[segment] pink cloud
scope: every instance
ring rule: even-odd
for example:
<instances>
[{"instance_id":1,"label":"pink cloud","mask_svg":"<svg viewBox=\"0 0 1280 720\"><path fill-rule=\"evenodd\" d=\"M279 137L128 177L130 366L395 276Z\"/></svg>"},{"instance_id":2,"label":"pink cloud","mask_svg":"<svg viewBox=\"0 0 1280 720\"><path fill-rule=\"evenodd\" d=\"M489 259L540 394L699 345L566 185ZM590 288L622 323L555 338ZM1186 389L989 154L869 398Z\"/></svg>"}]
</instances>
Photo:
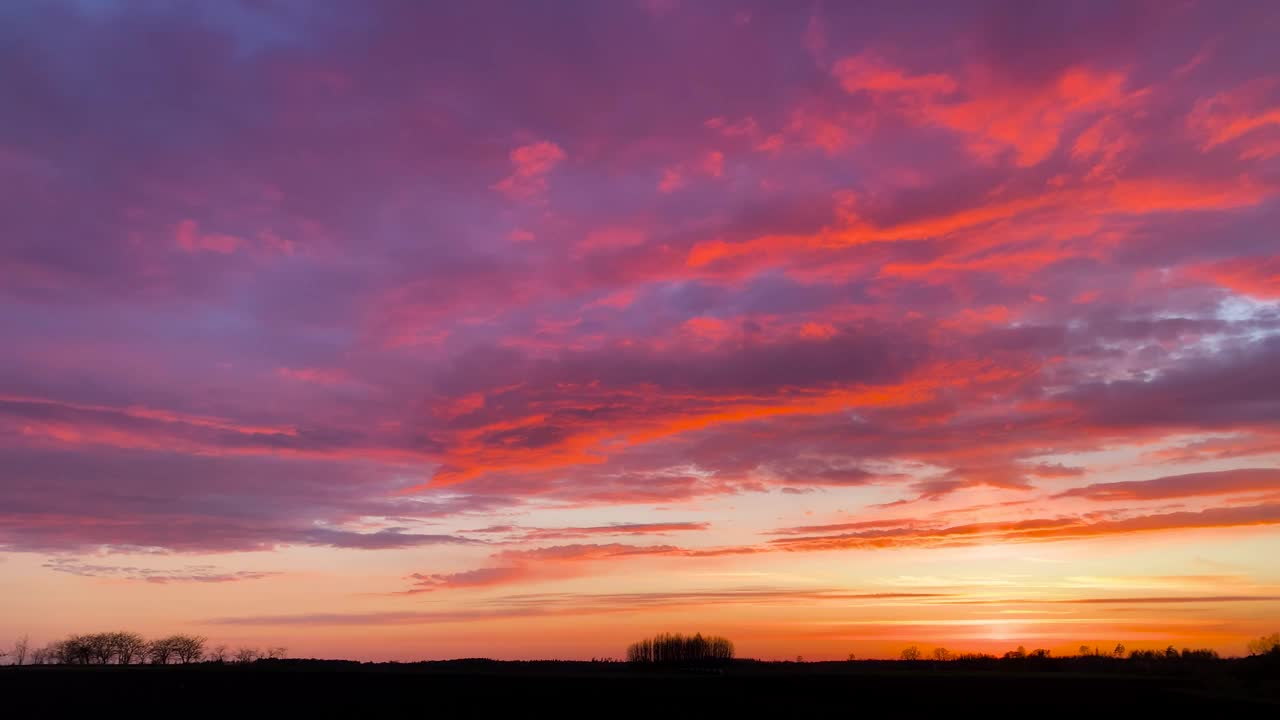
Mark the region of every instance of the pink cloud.
<instances>
[{"instance_id":1,"label":"pink cloud","mask_svg":"<svg viewBox=\"0 0 1280 720\"><path fill-rule=\"evenodd\" d=\"M212 252L222 254L228 254L233 253L246 243L241 239L230 235L211 233L201 233L198 224L193 220L183 220L178 224L175 235L177 245L184 250L191 253L204 252Z\"/></svg>"},{"instance_id":2,"label":"pink cloud","mask_svg":"<svg viewBox=\"0 0 1280 720\"><path fill-rule=\"evenodd\" d=\"M1256 468L1168 476L1142 481L1115 482L1094 484L1065 491L1058 497L1081 497L1101 501L1133 501L1264 492L1280 492L1280 470Z\"/></svg>"},{"instance_id":3,"label":"pink cloud","mask_svg":"<svg viewBox=\"0 0 1280 720\"><path fill-rule=\"evenodd\" d=\"M510 152L511 174L492 187L514 199L528 199L542 195L547 189L547 177L557 165L567 157L561 146L549 141L540 141L515 148Z\"/></svg>"},{"instance_id":4,"label":"pink cloud","mask_svg":"<svg viewBox=\"0 0 1280 720\"><path fill-rule=\"evenodd\" d=\"M695 177L722 178L724 171L724 154L719 151L707 151L695 160L664 168L657 187L660 192L668 194L685 187Z\"/></svg>"},{"instance_id":5,"label":"pink cloud","mask_svg":"<svg viewBox=\"0 0 1280 720\"><path fill-rule=\"evenodd\" d=\"M339 385L348 382L349 378L345 372L339 369L313 368L292 368L282 367L277 369L277 373L280 377L295 381L323 385Z\"/></svg>"}]
</instances>

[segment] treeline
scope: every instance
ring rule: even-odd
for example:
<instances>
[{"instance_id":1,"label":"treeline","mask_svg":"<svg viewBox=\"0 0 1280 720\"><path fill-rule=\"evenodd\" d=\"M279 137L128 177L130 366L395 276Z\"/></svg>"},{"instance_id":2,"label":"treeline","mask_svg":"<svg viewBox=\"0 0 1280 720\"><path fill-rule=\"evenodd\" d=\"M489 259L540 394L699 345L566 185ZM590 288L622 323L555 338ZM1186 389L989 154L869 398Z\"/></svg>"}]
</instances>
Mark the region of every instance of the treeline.
<instances>
[{"instance_id":1,"label":"treeline","mask_svg":"<svg viewBox=\"0 0 1280 720\"><path fill-rule=\"evenodd\" d=\"M929 654L924 653L916 646L907 647L899 654L899 660L910 662L928 661L979 664L1015 664L1032 665L1037 664L1111 666L1119 664L1147 667L1187 667L1210 663L1222 659L1214 649L1177 648L1171 645L1162 650L1146 649L1127 651L1123 644L1117 644L1112 650L1080 645L1078 654L1056 657L1047 649L1039 648L1029 651L1022 645L999 656L983 653L954 653L943 647L934 648ZM1247 647L1250 656L1266 656L1280 659L1280 632L1249 641Z\"/></svg>"},{"instance_id":2,"label":"treeline","mask_svg":"<svg viewBox=\"0 0 1280 720\"><path fill-rule=\"evenodd\" d=\"M639 641L628 646L626 655L628 662L637 663L666 664L700 664L724 662L734 659L734 646L730 640L717 636L703 636L699 633L692 636L664 633Z\"/></svg>"},{"instance_id":3,"label":"treeline","mask_svg":"<svg viewBox=\"0 0 1280 720\"><path fill-rule=\"evenodd\" d=\"M207 647L208 639L202 636L179 634L148 640L136 632L102 632L87 634L74 634L41 648L28 649L28 643L25 637L14 644L13 664L56 665L131 665L146 664L161 665L206 662L251 662L258 659L282 659L287 655L284 647L274 647L261 652L256 648L242 647L232 651L225 645Z\"/></svg>"},{"instance_id":4,"label":"treeline","mask_svg":"<svg viewBox=\"0 0 1280 720\"><path fill-rule=\"evenodd\" d=\"M899 660L911 662L918 661L948 662L1039 661L1055 660L1090 661L1102 660L1106 661L1165 662L1211 661L1220 659L1219 654L1211 649L1196 649L1184 648L1180 650L1170 645L1164 650L1135 650L1126 654L1123 645L1117 645L1114 651L1106 652L1081 646L1079 654L1055 657L1050 650L1041 648L1028 651L1022 646L998 656L986 653L953 653L945 648L938 647L928 654L922 653L917 646L908 647L900 653Z\"/></svg>"}]
</instances>

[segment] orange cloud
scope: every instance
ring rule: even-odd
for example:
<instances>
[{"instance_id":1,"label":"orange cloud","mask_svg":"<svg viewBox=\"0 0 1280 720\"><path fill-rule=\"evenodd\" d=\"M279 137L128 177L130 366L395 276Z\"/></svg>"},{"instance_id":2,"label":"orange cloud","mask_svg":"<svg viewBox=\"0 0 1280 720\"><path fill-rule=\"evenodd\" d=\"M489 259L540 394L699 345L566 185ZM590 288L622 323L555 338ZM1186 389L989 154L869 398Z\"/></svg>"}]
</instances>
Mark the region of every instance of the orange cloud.
<instances>
[{"instance_id":1,"label":"orange cloud","mask_svg":"<svg viewBox=\"0 0 1280 720\"><path fill-rule=\"evenodd\" d=\"M1236 258L1198 267L1192 270L1193 275L1206 276L1218 284L1238 293L1265 299L1280 298L1280 256L1257 258Z\"/></svg>"},{"instance_id":2,"label":"orange cloud","mask_svg":"<svg viewBox=\"0 0 1280 720\"><path fill-rule=\"evenodd\" d=\"M1122 107L1128 99L1124 74L1075 68L1062 72L1050 86L1030 90L1005 86L992 81L987 73L975 70L963 83L945 74L913 74L891 65L879 57L866 54L841 60L831 70L847 93L869 93L917 124L940 126L962 134L971 153L984 160L991 160L1004 150L1013 150L1016 166L1027 167L1038 164L1054 151L1069 120L1076 114L1113 110Z\"/></svg>"},{"instance_id":3,"label":"orange cloud","mask_svg":"<svg viewBox=\"0 0 1280 720\"><path fill-rule=\"evenodd\" d=\"M427 484L406 488L406 494L472 480L486 474L540 471L606 463L611 454L632 446L710 427L781 417L826 415L856 408L908 406L929 401L940 391L1009 383L1023 371L980 362L928 363L900 382L877 385L858 384L821 390L740 396L694 395L662 398L651 391L612 391L611 397L630 397L634 412L617 416L604 425L560 421L554 433L542 437L550 413L555 411L554 403L538 407L541 411L458 432L443 458L444 464ZM718 320L697 329L718 333L725 328Z\"/></svg>"},{"instance_id":4,"label":"orange cloud","mask_svg":"<svg viewBox=\"0 0 1280 720\"><path fill-rule=\"evenodd\" d=\"M766 234L733 243L719 238L697 242L689 250L684 264L691 270L712 275L746 276L765 268L795 263L804 258L871 243L946 237L952 241L941 254L922 261L895 260L879 266L880 277L921 278L943 271L991 270L1008 275L1021 275L1069 257L1067 247L1076 236L1098 233L1098 221L1111 216L1228 210L1259 205L1274 194L1272 188L1247 176L1214 180L1186 180L1167 178L1133 178L1081 186L1052 188L984 202L960 210L931 214L895 223L876 223L858 212L858 199L851 193L842 193L837 200L841 223L807 235ZM849 268L866 270L866 263L856 259L852 264L812 261L818 276L837 276ZM1090 252L1098 254L1106 250L1099 237L1091 246L1076 245L1073 253ZM1022 247L1008 247L1012 241L1024 242ZM1004 247L1000 253L988 252L993 247Z\"/></svg>"},{"instance_id":5,"label":"orange cloud","mask_svg":"<svg viewBox=\"0 0 1280 720\"><path fill-rule=\"evenodd\" d=\"M1280 503L1264 504L1142 515L1121 519L1090 520L1087 516L1032 519L1008 522L988 522L949 526L919 527L904 521L900 527L835 534L776 538L770 542L775 546L790 551L819 551L845 549L865 549L902 546L939 547L959 546L997 542L1028 542L1081 539L1113 535L1187 529L1259 526L1280 524Z\"/></svg>"}]
</instances>

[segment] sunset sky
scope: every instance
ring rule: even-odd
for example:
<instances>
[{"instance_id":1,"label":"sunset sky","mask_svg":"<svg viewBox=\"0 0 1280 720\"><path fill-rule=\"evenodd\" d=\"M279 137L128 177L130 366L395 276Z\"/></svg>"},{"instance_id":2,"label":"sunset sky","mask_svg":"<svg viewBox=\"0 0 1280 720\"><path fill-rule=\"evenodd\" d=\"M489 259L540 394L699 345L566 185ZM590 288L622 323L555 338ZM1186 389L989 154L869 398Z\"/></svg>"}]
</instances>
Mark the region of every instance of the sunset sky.
<instances>
[{"instance_id":1,"label":"sunset sky","mask_svg":"<svg viewBox=\"0 0 1280 720\"><path fill-rule=\"evenodd\" d=\"M907 644L963 651L1190 646L1243 655L1248 638L1280 630L1280 3L1268 2L767 2L686 0L395 2L34 0L0 3L0 648L28 632L34 647L77 631L197 632L216 644L288 647L291 655L367 659L620 657L628 641L660 631L721 633L749 658L894 657Z\"/></svg>"}]
</instances>

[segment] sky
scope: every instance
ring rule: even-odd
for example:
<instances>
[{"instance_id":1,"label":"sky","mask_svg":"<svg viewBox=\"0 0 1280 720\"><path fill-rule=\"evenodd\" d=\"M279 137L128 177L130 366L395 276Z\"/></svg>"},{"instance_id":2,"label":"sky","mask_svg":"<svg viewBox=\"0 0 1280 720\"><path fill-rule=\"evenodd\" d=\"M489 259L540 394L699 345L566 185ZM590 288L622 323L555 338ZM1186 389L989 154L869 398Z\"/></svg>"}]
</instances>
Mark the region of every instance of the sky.
<instances>
[{"instance_id":1,"label":"sky","mask_svg":"<svg viewBox=\"0 0 1280 720\"><path fill-rule=\"evenodd\" d=\"M25 633L36 646L77 631L195 632L231 646L288 646L291 656L369 659L621 657L628 642L655 632L721 633L746 657L823 659L896 656L907 645L965 651L1190 646L1243 655L1246 641L1280 626L1280 44L1280 5L1268 2L465 2L35 2L0 4L0 646Z\"/></svg>"}]
</instances>

